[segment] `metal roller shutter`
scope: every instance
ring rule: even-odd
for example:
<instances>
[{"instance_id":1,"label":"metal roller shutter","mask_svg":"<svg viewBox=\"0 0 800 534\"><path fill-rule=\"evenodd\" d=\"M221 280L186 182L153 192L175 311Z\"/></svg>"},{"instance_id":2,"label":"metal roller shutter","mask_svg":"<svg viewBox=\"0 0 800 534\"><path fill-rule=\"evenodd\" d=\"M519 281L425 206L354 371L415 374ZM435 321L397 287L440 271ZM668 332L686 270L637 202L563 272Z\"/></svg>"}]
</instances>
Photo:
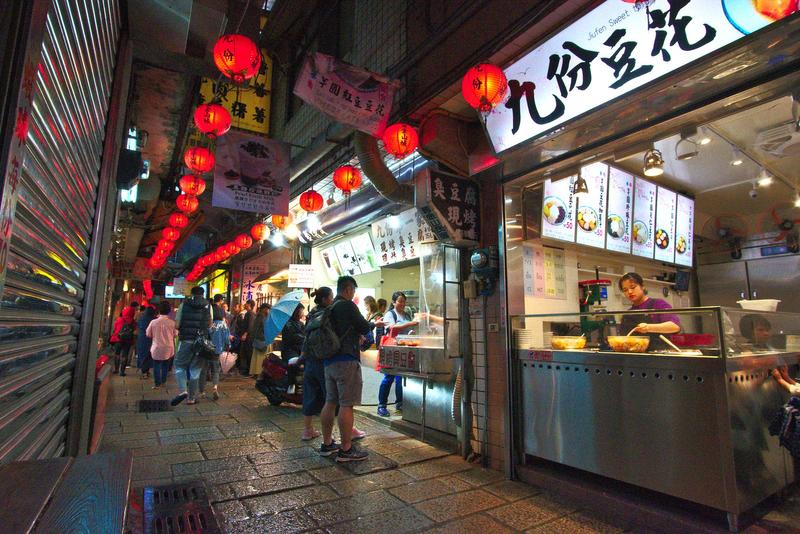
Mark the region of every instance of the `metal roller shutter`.
<instances>
[{"instance_id":1,"label":"metal roller shutter","mask_svg":"<svg viewBox=\"0 0 800 534\"><path fill-rule=\"evenodd\" d=\"M120 7L117 0L53 0L48 13L30 120L30 130L21 177L0 314L0 462L60 456L64 453L72 378L82 306L105 129L120 30Z\"/></svg>"}]
</instances>

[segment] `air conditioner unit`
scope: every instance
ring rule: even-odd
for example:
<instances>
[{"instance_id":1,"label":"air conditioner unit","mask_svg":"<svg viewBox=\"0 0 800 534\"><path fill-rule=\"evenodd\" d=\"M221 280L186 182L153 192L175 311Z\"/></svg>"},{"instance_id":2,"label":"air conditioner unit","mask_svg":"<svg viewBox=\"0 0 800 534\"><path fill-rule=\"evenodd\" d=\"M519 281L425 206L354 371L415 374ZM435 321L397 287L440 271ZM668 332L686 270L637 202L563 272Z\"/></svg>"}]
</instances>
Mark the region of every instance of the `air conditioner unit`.
<instances>
[{"instance_id":1,"label":"air conditioner unit","mask_svg":"<svg viewBox=\"0 0 800 534\"><path fill-rule=\"evenodd\" d=\"M782 125L759 132L755 141L755 147L762 151L779 158L796 156L800 156L800 131L798 131L795 123L791 121Z\"/></svg>"}]
</instances>

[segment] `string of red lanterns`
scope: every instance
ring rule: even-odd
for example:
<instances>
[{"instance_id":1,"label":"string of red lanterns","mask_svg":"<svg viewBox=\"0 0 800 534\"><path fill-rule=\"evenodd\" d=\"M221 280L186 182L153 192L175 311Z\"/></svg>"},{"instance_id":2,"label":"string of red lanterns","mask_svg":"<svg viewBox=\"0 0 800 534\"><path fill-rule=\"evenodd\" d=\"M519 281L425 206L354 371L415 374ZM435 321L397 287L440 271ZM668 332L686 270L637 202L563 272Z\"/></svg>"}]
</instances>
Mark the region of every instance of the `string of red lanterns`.
<instances>
[{"instance_id":1,"label":"string of red lanterns","mask_svg":"<svg viewBox=\"0 0 800 534\"><path fill-rule=\"evenodd\" d=\"M198 130L209 138L213 139L226 133L230 130L232 119L229 111L221 105L212 101L211 103L199 105L194 114L194 123Z\"/></svg>"},{"instance_id":2,"label":"string of red lanterns","mask_svg":"<svg viewBox=\"0 0 800 534\"><path fill-rule=\"evenodd\" d=\"M198 280L206 270L214 265L232 257L251 247L255 241L263 241L269 237L270 232L268 226L262 222L253 225L250 230L250 235L243 233L236 236L235 239L219 246L215 249L197 259L192 269L187 275L187 280L192 282Z\"/></svg>"},{"instance_id":3,"label":"string of red lanterns","mask_svg":"<svg viewBox=\"0 0 800 534\"><path fill-rule=\"evenodd\" d=\"M310 189L300 195L299 202L300 207L307 212L312 213L316 212L322 209L324 202L323 196L313 189Z\"/></svg>"}]
</instances>

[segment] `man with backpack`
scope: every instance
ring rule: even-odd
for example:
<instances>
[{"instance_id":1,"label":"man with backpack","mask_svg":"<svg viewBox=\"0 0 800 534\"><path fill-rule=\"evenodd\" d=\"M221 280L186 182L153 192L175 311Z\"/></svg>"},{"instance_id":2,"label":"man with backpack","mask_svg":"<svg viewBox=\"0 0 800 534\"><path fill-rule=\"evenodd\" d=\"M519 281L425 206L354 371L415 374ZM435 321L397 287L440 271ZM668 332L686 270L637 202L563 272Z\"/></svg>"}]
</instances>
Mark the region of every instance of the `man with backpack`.
<instances>
[{"instance_id":1,"label":"man with backpack","mask_svg":"<svg viewBox=\"0 0 800 534\"><path fill-rule=\"evenodd\" d=\"M332 304L319 318L318 324L309 324L307 328L306 349L316 357L322 359L325 367L326 401L321 413L323 440L320 450L320 456L331 456L335 454L337 462L345 462L365 460L369 455L352 444L352 434L354 419L353 407L360 403L363 384L360 363L360 339L383 322L371 323L364 318L356 305L352 302L357 286L355 279L349 276L341 276L337 283L337 295ZM338 424L341 437L341 444L336 444L332 438L333 426L337 405L339 409ZM326 344L321 342L327 338Z\"/></svg>"}]
</instances>

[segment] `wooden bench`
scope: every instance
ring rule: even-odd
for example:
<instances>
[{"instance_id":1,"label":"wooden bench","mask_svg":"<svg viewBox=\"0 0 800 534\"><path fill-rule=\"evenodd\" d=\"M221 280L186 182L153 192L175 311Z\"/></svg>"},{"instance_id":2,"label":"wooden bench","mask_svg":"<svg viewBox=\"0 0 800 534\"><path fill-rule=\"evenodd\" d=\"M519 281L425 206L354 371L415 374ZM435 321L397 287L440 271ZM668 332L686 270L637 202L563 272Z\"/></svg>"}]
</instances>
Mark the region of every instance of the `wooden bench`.
<instances>
[{"instance_id":1,"label":"wooden bench","mask_svg":"<svg viewBox=\"0 0 800 534\"><path fill-rule=\"evenodd\" d=\"M0 467L0 529L4 533L122 533L124 528L131 481L132 456L129 450L74 458L62 458L34 461L14 462Z\"/></svg>"}]
</instances>

